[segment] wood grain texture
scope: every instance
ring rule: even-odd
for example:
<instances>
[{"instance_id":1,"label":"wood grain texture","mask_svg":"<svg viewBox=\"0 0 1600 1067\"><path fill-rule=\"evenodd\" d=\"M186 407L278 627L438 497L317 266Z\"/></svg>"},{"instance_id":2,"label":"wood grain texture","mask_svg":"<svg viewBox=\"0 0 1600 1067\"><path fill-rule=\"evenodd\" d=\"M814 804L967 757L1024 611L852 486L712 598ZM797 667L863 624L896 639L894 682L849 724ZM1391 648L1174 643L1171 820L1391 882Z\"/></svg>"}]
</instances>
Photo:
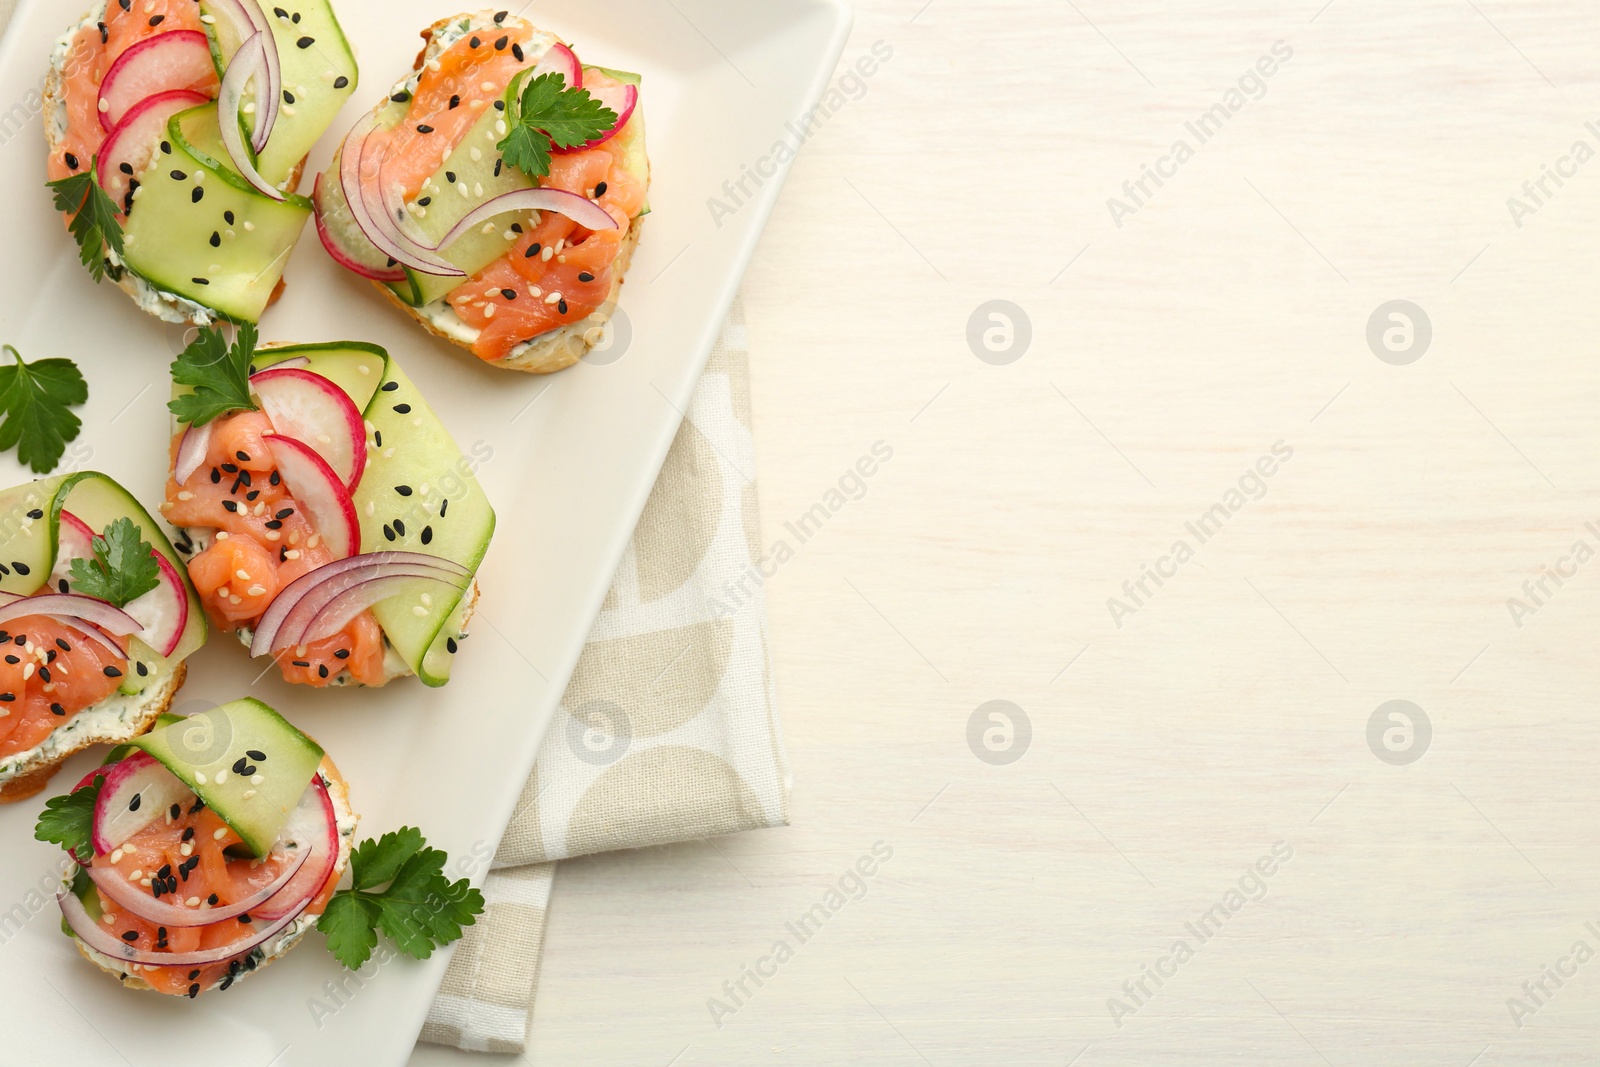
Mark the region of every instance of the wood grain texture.
<instances>
[{"instance_id":1,"label":"wood grain texture","mask_svg":"<svg viewBox=\"0 0 1600 1067\"><path fill-rule=\"evenodd\" d=\"M1517 224L1506 202L1583 142L1600 151L1595 6L1475 0L1249 2L861 0L846 64L885 41L894 54L802 153L746 282L764 537L773 544L880 440L894 454L769 583L775 674L797 780L791 829L564 863L558 877L529 1055L534 1064L1428 1064L1488 1067L1588 1062L1600 1032L1600 962L1588 961L1534 1003L1521 988L1583 941L1600 953L1596 754L1600 560L1586 560L1535 606L1522 589L1582 542L1599 551L1599 308L1600 158L1586 163ZM1375 308L1397 298L1420 304L1433 326L1432 346L1410 366L1381 362L1364 336ZM973 309L998 297L1026 310L1034 340L1012 365L980 362L965 339ZM992 767L967 748L968 718L990 699L1015 701L1033 726L1025 757ZM1368 718L1392 698L1419 704L1434 732L1422 759L1394 767L1368 749ZM803 946L786 928L881 839L894 856ZM1281 40L1293 53L1204 145L1185 130ZM1279 842L1294 855L1205 943L1186 931ZM1280 442L1294 452L1204 545L1187 529ZM1195 153L1118 228L1106 203L1184 137ZM796 952L719 1027L706 1004L781 939ZM1106 603L1183 538L1196 553L1117 626ZM1140 1006L1122 988L1184 939L1194 953ZM425 1048L416 1064L468 1063L463 1055ZM1538 1008L1517 1024L1508 997ZM1117 1023L1108 998L1139 1008ZM1538 609L1514 620L1510 597Z\"/></svg>"}]
</instances>

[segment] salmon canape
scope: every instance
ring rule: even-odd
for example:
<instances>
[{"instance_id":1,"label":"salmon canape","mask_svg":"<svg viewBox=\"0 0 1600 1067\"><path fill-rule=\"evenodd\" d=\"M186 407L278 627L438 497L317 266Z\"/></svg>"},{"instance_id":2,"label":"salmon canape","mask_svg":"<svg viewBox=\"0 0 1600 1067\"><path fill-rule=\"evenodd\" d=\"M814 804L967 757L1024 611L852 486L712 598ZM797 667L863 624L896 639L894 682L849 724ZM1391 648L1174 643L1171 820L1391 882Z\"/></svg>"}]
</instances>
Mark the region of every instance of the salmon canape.
<instances>
[{"instance_id":1,"label":"salmon canape","mask_svg":"<svg viewBox=\"0 0 1600 1067\"><path fill-rule=\"evenodd\" d=\"M474 475L488 451L481 445L468 460L394 360L380 347L354 342L254 348L254 330L244 326L230 348L218 330L208 330L173 364L175 423L163 516L182 531L178 546L206 615L219 630L235 634L254 656L271 657L286 681L313 686L380 685L413 673L431 687L446 684L477 596L475 575L494 529L494 513Z\"/></svg>"},{"instance_id":2,"label":"salmon canape","mask_svg":"<svg viewBox=\"0 0 1600 1067\"><path fill-rule=\"evenodd\" d=\"M0 803L15 802L40 792L67 757L95 744L125 742L143 733L168 708L186 676L185 659L207 639L204 616L181 559L156 522L121 486L102 474L87 472L37 481L0 494L0 754Z\"/></svg>"},{"instance_id":3,"label":"salmon canape","mask_svg":"<svg viewBox=\"0 0 1600 1067\"><path fill-rule=\"evenodd\" d=\"M387 98L348 133L331 167L319 176L314 194L319 235L327 251L346 268L370 280L432 332L496 367L544 374L572 365L603 339L638 238L650 180L639 75L583 64L568 44L503 10L445 18L422 32L426 43L411 74L393 86Z\"/></svg>"},{"instance_id":4,"label":"salmon canape","mask_svg":"<svg viewBox=\"0 0 1600 1067\"><path fill-rule=\"evenodd\" d=\"M49 183L85 265L97 281L108 276L146 311L166 321L203 325L220 319L255 322L281 292L283 268L314 209L297 191L306 155L356 88L357 66L328 0L283 0L266 11L258 0L101 0L53 49L44 97Z\"/></svg>"}]
</instances>

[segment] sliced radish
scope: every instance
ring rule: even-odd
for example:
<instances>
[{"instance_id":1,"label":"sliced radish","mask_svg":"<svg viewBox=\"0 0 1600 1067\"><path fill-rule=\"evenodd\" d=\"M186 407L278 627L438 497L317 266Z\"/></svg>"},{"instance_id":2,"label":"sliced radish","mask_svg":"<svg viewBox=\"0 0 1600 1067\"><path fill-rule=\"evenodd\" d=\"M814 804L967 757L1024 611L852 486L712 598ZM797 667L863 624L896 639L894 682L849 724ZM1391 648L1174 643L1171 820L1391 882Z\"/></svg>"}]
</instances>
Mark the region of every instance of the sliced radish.
<instances>
[{"instance_id":1,"label":"sliced radish","mask_svg":"<svg viewBox=\"0 0 1600 1067\"><path fill-rule=\"evenodd\" d=\"M164 815L174 802L188 804L193 792L162 764L145 753L137 752L112 767L100 769L107 777L97 799L93 822L92 839L96 855L105 855Z\"/></svg>"},{"instance_id":2,"label":"sliced radish","mask_svg":"<svg viewBox=\"0 0 1600 1067\"><path fill-rule=\"evenodd\" d=\"M342 266L366 278L386 282L402 281L405 276L404 270L368 240L356 222L340 181L325 174L319 174L314 186L312 199L316 209L316 225L319 238L331 257Z\"/></svg>"},{"instance_id":3,"label":"sliced radish","mask_svg":"<svg viewBox=\"0 0 1600 1067\"><path fill-rule=\"evenodd\" d=\"M56 559L48 584L51 588L58 588L61 580L70 578L70 564L75 559L89 559L93 557L92 545L94 533L88 525L69 512L64 510L60 513Z\"/></svg>"},{"instance_id":4,"label":"sliced radish","mask_svg":"<svg viewBox=\"0 0 1600 1067\"><path fill-rule=\"evenodd\" d=\"M336 560L354 555L360 545L360 530L355 506L345 485L331 467L310 447L295 439L278 435L266 435L264 439L272 452L275 464L295 500L299 503Z\"/></svg>"},{"instance_id":5,"label":"sliced radish","mask_svg":"<svg viewBox=\"0 0 1600 1067\"><path fill-rule=\"evenodd\" d=\"M270 939L293 923L305 907L270 922L234 923L234 926L250 930L246 936L231 943L208 949L185 953L142 951L122 940L107 926L90 917L81 900L74 894L69 885L58 894L58 903L70 928L88 947L116 961L150 966L199 967L222 962L241 956Z\"/></svg>"},{"instance_id":6,"label":"sliced radish","mask_svg":"<svg viewBox=\"0 0 1600 1067\"><path fill-rule=\"evenodd\" d=\"M174 471L174 480L180 487L186 485L190 477L205 465L215 421L200 426L190 425L182 438L175 458Z\"/></svg>"},{"instance_id":7,"label":"sliced radish","mask_svg":"<svg viewBox=\"0 0 1600 1067\"><path fill-rule=\"evenodd\" d=\"M127 207L131 181L146 170L167 134L169 121L174 115L208 103L211 98L203 94L181 89L156 94L136 103L106 138L100 150L96 174L99 183L121 211Z\"/></svg>"},{"instance_id":8,"label":"sliced radish","mask_svg":"<svg viewBox=\"0 0 1600 1067\"><path fill-rule=\"evenodd\" d=\"M275 366L250 376L249 383L278 435L293 438L308 446L322 457L348 490L353 492L360 480L366 466L366 432L362 416L346 392L328 378L305 369Z\"/></svg>"},{"instance_id":9,"label":"sliced radish","mask_svg":"<svg viewBox=\"0 0 1600 1067\"><path fill-rule=\"evenodd\" d=\"M332 874L340 852L337 818L328 792L320 777L314 778L296 809L291 812L284 831L308 846L306 858L293 879L282 887L279 892L249 912L255 917L269 921L302 911L308 901L315 898Z\"/></svg>"},{"instance_id":10,"label":"sliced radish","mask_svg":"<svg viewBox=\"0 0 1600 1067\"><path fill-rule=\"evenodd\" d=\"M208 100L215 95L217 79L208 41L204 33L191 30L177 30L146 38L124 51L110 67L100 85L98 110L100 121L105 130L112 131L137 104L153 96L175 90L187 90L205 94Z\"/></svg>"},{"instance_id":11,"label":"sliced radish","mask_svg":"<svg viewBox=\"0 0 1600 1067\"><path fill-rule=\"evenodd\" d=\"M638 104L639 94L637 85L622 83L614 83L609 85L588 87L588 93L619 116L616 123L608 130L597 138L582 145L566 148L554 145L551 151L561 154L583 151L591 149L612 139L625 127Z\"/></svg>"},{"instance_id":12,"label":"sliced radish","mask_svg":"<svg viewBox=\"0 0 1600 1067\"><path fill-rule=\"evenodd\" d=\"M170 656L178 645L188 622L189 605L187 593L181 578L170 562L158 551L151 552L160 570L160 584L126 605L125 611L143 626L144 632L139 635L144 642L163 656Z\"/></svg>"},{"instance_id":13,"label":"sliced radish","mask_svg":"<svg viewBox=\"0 0 1600 1067\"><path fill-rule=\"evenodd\" d=\"M305 625L330 600L344 591L372 578L402 571L436 574L463 587L472 572L452 561L414 552L380 552L360 555L327 564L304 575L279 592L256 625L251 650L251 656L262 656L297 642L286 635L292 630L295 636L302 632ZM295 616L293 627L289 625L291 615Z\"/></svg>"},{"instance_id":14,"label":"sliced radish","mask_svg":"<svg viewBox=\"0 0 1600 1067\"><path fill-rule=\"evenodd\" d=\"M547 50L532 70L529 79L535 79L547 73L558 73L564 77L566 86L572 88L583 88L582 67L573 51L564 43L557 43Z\"/></svg>"}]
</instances>

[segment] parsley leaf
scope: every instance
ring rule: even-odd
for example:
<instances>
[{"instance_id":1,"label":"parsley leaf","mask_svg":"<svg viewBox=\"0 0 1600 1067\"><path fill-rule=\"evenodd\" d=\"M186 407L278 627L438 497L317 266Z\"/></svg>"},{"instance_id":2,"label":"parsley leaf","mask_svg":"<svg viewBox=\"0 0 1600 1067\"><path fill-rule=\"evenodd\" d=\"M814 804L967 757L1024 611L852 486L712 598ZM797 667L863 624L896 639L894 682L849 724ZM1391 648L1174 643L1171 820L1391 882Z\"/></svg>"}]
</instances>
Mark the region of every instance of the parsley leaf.
<instances>
[{"instance_id":1,"label":"parsley leaf","mask_svg":"<svg viewBox=\"0 0 1600 1067\"><path fill-rule=\"evenodd\" d=\"M15 348L5 344L0 349L14 357L14 364L0 368L0 409L6 416L0 427L0 451L17 446L19 460L40 475L51 472L60 460L67 443L77 437L82 422L67 407L87 401L88 389L84 377L72 361L64 358L46 359L27 365Z\"/></svg>"},{"instance_id":2,"label":"parsley leaf","mask_svg":"<svg viewBox=\"0 0 1600 1067\"><path fill-rule=\"evenodd\" d=\"M506 161L537 180L549 174L551 147L572 148L584 145L610 130L618 120L618 114L581 88L567 88L562 73L545 73L523 85L528 72L524 71L511 81L506 97L509 131L497 145Z\"/></svg>"},{"instance_id":3,"label":"parsley leaf","mask_svg":"<svg viewBox=\"0 0 1600 1067\"><path fill-rule=\"evenodd\" d=\"M74 558L70 565L71 584L75 592L104 600L120 609L160 584L160 569L151 544L142 540L141 531L128 517L116 520L92 540L93 559Z\"/></svg>"},{"instance_id":4,"label":"parsley leaf","mask_svg":"<svg viewBox=\"0 0 1600 1067\"><path fill-rule=\"evenodd\" d=\"M234 344L228 347L220 325L202 329L170 367L174 383L193 387L194 392L174 399L167 405L178 420L198 427L226 413L241 410L256 410L256 404L251 400L248 380L258 334L253 324L239 326Z\"/></svg>"},{"instance_id":5,"label":"parsley leaf","mask_svg":"<svg viewBox=\"0 0 1600 1067\"><path fill-rule=\"evenodd\" d=\"M409 826L358 845L351 855L352 887L334 893L318 923L332 952L348 970L357 970L366 963L377 943L378 929L390 937L402 953L421 959L429 958L435 947L456 941L484 910L483 896L464 879L452 882L442 873L447 854L427 846L420 831Z\"/></svg>"},{"instance_id":6,"label":"parsley leaf","mask_svg":"<svg viewBox=\"0 0 1600 1067\"><path fill-rule=\"evenodd\" d=\"M123 252L123 233L117 218L119 208L93 177L97 166L93 162L84 172L47 183L54 195L56 209L69 215L69 230L80 246L80 259L97 282L106 274L105 261L107 246L120 257Z\"/></svg>"},{"instance_id":7,"label":"parsley leaf","mask_svg":"<svg viewBox=\"0 0 1600 1067\"><path fill-rule=\"evenodd\" d=\"M91 783L72 793L50 799L36 824L35 836L37 840L59 844L85 863L93 861L92 829L97 799L106 777L97 773Z\"/></svg>"}]
</instances>

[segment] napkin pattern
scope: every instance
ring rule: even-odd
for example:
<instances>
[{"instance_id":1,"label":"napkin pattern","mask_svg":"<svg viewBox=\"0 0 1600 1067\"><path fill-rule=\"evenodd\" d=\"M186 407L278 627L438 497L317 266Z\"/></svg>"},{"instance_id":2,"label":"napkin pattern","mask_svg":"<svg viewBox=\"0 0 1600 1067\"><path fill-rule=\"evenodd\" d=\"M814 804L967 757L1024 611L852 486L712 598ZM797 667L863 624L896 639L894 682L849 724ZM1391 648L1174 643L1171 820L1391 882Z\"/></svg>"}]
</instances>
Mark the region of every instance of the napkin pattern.
<instances>
[{"instance_id":1,"label":"napkin pattern","mask_svg":"<svg viewBox=\"0 0 1600 1067\"><path fill-rule=\"evenodd\" d=\"M487 911L458 946L421 1036L424 1041L490 1052L522 1052L531 1015L555 859L693 839L788 823L789 769L776 714L768 651L753 443L750 431L748 348L742 310L737 304L724 328L572 678L484 886Z\"/></svg>"}]
</instances>

